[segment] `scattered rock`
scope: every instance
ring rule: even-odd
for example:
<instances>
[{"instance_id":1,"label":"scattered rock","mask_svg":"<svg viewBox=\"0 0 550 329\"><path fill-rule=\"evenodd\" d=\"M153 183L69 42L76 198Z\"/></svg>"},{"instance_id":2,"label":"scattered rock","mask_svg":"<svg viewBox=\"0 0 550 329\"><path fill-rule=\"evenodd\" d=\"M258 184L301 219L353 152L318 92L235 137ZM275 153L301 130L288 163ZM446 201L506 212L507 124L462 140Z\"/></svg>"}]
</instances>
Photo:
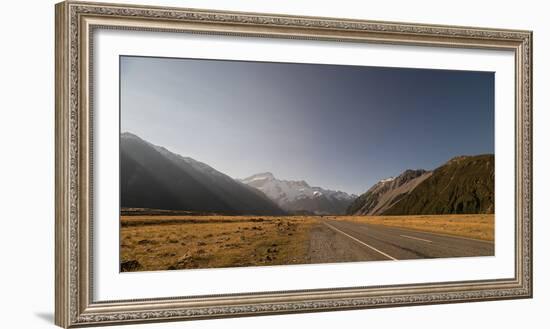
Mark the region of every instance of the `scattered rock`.
<instances>
[{"instance_id":1,"label":"scattered rock","mask_svg":"<svg viewBox=\"0 0 550 329\"><path fill-rule=\"evenodd\" d=\"M268 248L267 251L269 253L277 253L278 251L278 249L274 247L272 248Z\"/></svg>"},{"instance_id":2,"label":"scattered rock","mask_svg":"<svg viewBox=\"0 0 550 329\"><path fill-rule=\"evenodd\" d=\"M120 271L122 272L135 271L140 269L141 268L141 264L136 260L129 260L125 261L122 261L120 264Z\"/></svg>"},{"instance_id":3,"label":"scattered rock","mask_svg":"<svg viewBox=\"0 0 550 329\"><path fill-rule=\"evenodd\" d=\"M191 267L194 260L190 253L188 251L181 257L177 260L176 264L170 266L168 269L178 269L187 268Z\"/></svg>"},{"instance_id":4,"label":"scattered rock","mask_svg":"<svg viewBox=\"0 0 550 329\"><path fill-rule=\"evenodd\" d=\"M178 263L184 263L190 260L192 257L189 252L190 251L186 252L183 256L178 259Z\"/></svg>"}]
</instances>

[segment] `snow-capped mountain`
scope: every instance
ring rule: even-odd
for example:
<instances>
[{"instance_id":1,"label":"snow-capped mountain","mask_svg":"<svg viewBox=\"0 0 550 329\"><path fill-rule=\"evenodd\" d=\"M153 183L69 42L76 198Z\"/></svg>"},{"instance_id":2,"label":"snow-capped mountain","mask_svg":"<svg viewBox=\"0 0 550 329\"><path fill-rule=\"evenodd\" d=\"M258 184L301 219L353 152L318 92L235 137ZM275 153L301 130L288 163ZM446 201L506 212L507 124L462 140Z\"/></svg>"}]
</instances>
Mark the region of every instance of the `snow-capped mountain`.
<instances>
[{"instance_id":1,"label":"snow-capped mountain","mask_svg":"<svg viewBox=\"0 0 550 329\"><path fill-rule=\"evenodd\" d=\"M267 172L254 175L239 181L259 190L283 209L287 211L296 213L333 214L344 214L347 208L356 197L341 191L335 191L311 186L303 180L299 181L283 180L278 179L271 173Z\"/></svg>"}]
</instances>

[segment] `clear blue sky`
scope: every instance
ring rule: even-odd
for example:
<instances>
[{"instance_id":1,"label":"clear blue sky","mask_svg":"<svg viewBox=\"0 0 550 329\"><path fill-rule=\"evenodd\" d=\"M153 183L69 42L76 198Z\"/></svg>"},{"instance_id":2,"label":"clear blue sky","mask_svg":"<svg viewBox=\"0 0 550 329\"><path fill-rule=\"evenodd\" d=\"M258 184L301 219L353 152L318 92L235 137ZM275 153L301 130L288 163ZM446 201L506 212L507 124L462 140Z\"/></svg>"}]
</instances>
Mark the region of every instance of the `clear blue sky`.
<instances>
[{"instance_id":1,"label":"clear blue sky","mask_svg":"<svg viewBox=\"0 0 550 329\"><path fill-rule=\"evenodd\" d=\"M397 175L407 169L433 169L454 156L494 153L494 73L422 69L383 68L354 66L225 61L136 57L121 57L121 130L131 132L150 142L205 163L234 178L242 178L268 170L281 179L304 180L311 185L359 194L381 179Z\"/></svg>"}]
</instances>

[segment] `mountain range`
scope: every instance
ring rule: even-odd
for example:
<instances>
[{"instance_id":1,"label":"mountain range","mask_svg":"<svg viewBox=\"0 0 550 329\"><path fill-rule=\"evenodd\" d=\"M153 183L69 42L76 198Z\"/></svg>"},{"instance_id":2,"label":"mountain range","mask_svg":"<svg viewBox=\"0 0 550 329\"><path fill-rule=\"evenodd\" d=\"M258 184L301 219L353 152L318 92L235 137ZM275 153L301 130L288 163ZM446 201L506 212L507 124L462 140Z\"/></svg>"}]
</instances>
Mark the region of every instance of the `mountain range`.
<instances>
[{"instance_id":1,"label":"mountain range","mask_svg":"<svg viewBox=\"0 0 550 329\"><path fill-rule=\"evenodd\" d=\"M242 179L235 179L200 161L174 153L161 146L154 145L131 133L122 133L120 141L120 168L121 208L143 208L240 215L287 215L291 214L338 215L397 215L475 213L494 213L494 155L462 156L453 158L441 166L431 171L421 169L405 171L398 176L381 180L360 196L313 186L302 180L287 180L279 179L269 172L261 173Z\"/></svg>"},{"instance_id":2,"label":"mountain range","mask_svg":"<svg viewBox=\"0 0 550 329\"><path fill-rule=\"evenodd\" d=\"M419 170L407 170L397 177L381 180L360 196L349 206L347 213L351 215L407 215L430 214L457 214L494 213L494 155L465 156L455 157L433 171Z\"/></svg>"},{"instance_id":3,"label":"mountain range","mask_svg":"<svg viewBox=\"0 0 550 329\"><path fill-rule=\"evenodd\" d=\"M154 145L130 133L122 133L120 143L121 207L128 208L143 208L192 211L231 214L274 215L282 215L287 213L258 190L241 183L205 164L190 158L173 153L162 147Z\"/></svg>"},{"instance_id":4,"label":"mountain range","mask_svg":"<svg viewBox=\"0 0 550 329\"><path fill-rule=\"evenodd\" d=\"M326 214L343 215L349 206L357 196L340 191L335 191L318 187L313 187L303 180L297 181L277 179L271 172L257 174L241 180L240 181L263 192L266 196L278 204L281 208L290 213L298 213L322 215Z\"/></svg>"}]
</instances>

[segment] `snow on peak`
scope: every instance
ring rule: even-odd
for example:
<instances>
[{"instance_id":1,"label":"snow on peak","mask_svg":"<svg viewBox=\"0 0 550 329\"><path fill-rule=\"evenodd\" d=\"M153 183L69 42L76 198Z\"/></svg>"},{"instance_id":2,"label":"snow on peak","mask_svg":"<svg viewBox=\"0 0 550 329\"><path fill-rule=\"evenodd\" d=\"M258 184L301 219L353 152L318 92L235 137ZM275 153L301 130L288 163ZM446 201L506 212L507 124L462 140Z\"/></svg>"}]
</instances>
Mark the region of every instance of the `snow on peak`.
<instances>
[{"instance_id":1,"label":"snow on peak","mask_svg":"<svg viewBox=\"0 0 550 329\"><path fill-rule=\"evenodd\" d=\"M384 179L380 180L380 183L384 183L393 181L394 179L395 181L395 177L391 177Z\"/></svg>"},{"instance_id":2,"label":"snow on peak","mask_svg":"<svg viewBox=\"0 0 550 329\"><path fill-rule=\"evenodd\" d=\"M260 173L241 180L241 182L258 189L280 205L302 199L310 199L324 197L340 200L354 199L354 196L343 192L338 191L326 190L319 187L313 187L303 180L296 181L288 180L281 180L276 178L270 173Z\"/></svg>"},{"instance_id":3,"label":"snow on peak","mask_svg":"<svg viewBox=\"0 0 550 329\"><path fill-rule=\"evenodd\" d=\"M268 180L275 180L275 179L274 175L270 172L264 172L266 173L261 173L253 175L249 177L243 179L240 181L246 184L247 184L250 182Z\"/></svg>"}]
</instances>

